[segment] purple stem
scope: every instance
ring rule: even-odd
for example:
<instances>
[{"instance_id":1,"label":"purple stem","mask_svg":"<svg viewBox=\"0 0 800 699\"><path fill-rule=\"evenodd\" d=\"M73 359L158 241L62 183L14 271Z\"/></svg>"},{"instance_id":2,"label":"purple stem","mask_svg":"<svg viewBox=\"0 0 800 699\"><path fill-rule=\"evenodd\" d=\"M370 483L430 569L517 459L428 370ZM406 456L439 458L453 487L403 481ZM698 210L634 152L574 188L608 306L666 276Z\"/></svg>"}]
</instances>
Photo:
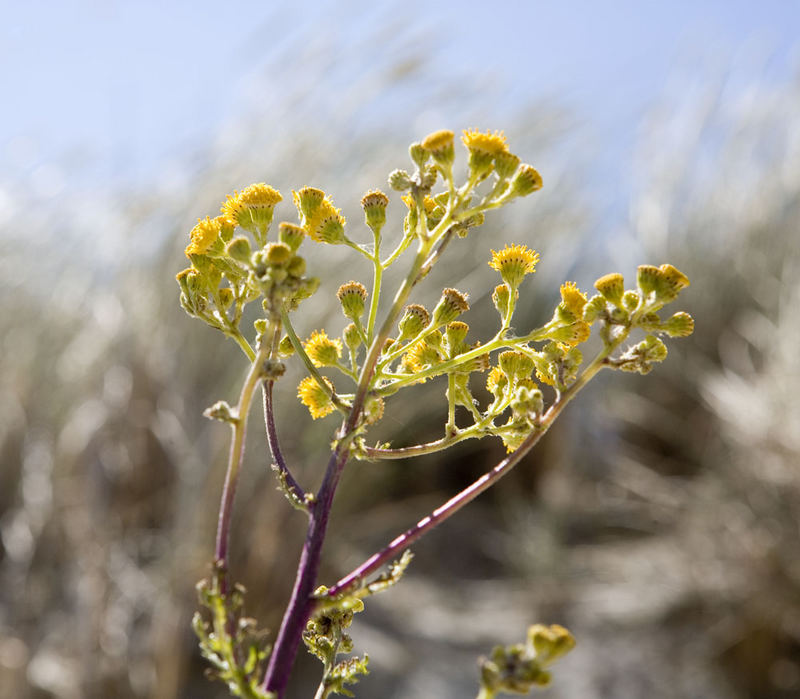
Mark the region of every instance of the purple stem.
<instances>
[{"instance_id":1,"label":"purple stem","mask_svg":"<svg viewBox=\"0 0 800 699\"><path fill-rule=\"evenodd\" d=\"M322 549L334 493L348 454L347 448L335 450L328 463L326 474L316 499L311 508L309 526L298 566L294 588L277 636L261 689L274 693L279 699L283 697L296 656L304 629L314 607L313 592L316 587Z\"/></svg>"},{"instance_id":2,"label":"purple stem","mask_svg":"<svg viewBox=\"0 0 800 699\"><path fill-rule=\"evenodd\" d=\"M470 485L389 543L386 547L369 558L357 568L334 584L327 592L328 596L333 597L347 588L357 584L367 576L395 558L409 546L439 524L447 519L491 486L514 467L530 450L538 441L545 431L539 428L534 430L515 451Z\"/></svg>"},{"instance_id":3,"label":"purple stem","mask_svg":"<svg viewBox=\"0 0 800 699\"><path fill-rule=\"evenodd\" d=\"M285 479L286 485L301 502L305 501L306 493L293 476L290 471L280 448L274 420L273 395L273 387L274 381L264 381L263 391L265 422L267 430L268 445L278 467Z\"/></svg>"}]
</instances>

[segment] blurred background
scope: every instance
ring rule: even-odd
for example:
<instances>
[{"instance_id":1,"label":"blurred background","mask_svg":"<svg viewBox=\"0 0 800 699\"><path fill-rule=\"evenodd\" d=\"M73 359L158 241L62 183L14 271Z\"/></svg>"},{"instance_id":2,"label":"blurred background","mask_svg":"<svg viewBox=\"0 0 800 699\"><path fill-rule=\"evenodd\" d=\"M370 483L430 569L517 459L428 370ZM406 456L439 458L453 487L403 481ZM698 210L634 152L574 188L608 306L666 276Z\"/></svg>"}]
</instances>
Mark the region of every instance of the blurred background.
<instances>
[{"instance_id":1,"label":"blurred background","mask_svg":"<svg viewBox=\"0 0 800 699\"><path fill-rule=\"evenodd\" d=\"M415 547L416 558L401 585L370 602L352 627L357 651L369 651L372 673L356 689L358 696L398 699L475 696L478 658L495 644L516 642L531 622L565 624L579 645L557 668L548 697L770 699L800 698L800 313L800 78L798 71L799 5L787 2L495 2L311 2L292 7L252 2L3 2L0 54L0 328L0 696L24 699L223 698L226 689L206 681L189 622L195 607L194 583L208 573L228 434L200 415L216 399L235 400L245 366L237 348L179 310L174 274L184 267L188 230L235 189L264 180L285 193L276 219L294 220L288 192L306 184L324 188L349 218L351 236L361 239L359 196L408 163L407 145L438 128L504 129L513 150L543 173L544 190L498 214L456 246L416 299L431 302L445 284L471 293L474 337L492 329L490 249L505 242L529 244L543 254L517 327L531 327L550 316L560 282L572 278L584 289L610 270L634 279L636 264L672 262L693 281L676 306L694 314L698 328L691 338L670 343L670 359L647 377L610 374L597 379L513 474ZM324 556L322 581L332 582L496 462L505 452L499 443L465 443L442 458L386 464L353 463L344 475ZM256 410L234 523L233 574L248 587L248 611L275 630L292 581L306 522L276 491ZM333 420L312 422L293 396L300 371L293 366L278 386L278 429L300 482L317 487ZM339 283L368 276L346 256L305 244L309 268L324 270L324 286L298 317L302 335L320 326L339 333L346 322L331 298ZM411 403L391 405L381 433L401 443L438 436L445 416L441 385L419 387ZM290 696L310 697L318 675L316 662L301 656ZM397 230L404 208L394 196L388 212Z\"/></svg>"}]
</instances>

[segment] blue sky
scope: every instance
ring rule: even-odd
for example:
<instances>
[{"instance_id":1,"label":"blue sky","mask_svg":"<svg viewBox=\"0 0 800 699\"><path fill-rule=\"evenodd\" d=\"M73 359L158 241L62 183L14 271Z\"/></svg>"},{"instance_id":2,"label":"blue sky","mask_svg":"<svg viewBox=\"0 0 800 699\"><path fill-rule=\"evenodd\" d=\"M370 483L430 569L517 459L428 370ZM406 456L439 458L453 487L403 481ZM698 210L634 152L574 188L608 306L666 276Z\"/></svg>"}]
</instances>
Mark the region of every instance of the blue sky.
<instances>
[{"instance_id":1,"label":"blue sky","mask_svg":"<svg viewBox=\"0 0 800 699\"><path fill-rule=\"evenodd\" d=\"M473 77L499 85L498 112L539 96L553 97L571 108L610 147L620 148L621 134L632 132L645 107L660 95L675 69L691 70L691 63L752 64L768 78L786 76L796 64L800 19L800 3L774 0L756 3L737 0L706 2L496 2L490 10L486 2L307 2L294 9L262 2L126 2L110 0L34 1L23 3L4 2L0 39L0 83L5 105L0 111L0 178L25 178L54 162L62 163L56 189L78 182L145 183L163 164L214 138L223 126L256 102L251 85L268 70L281 72L280 61L294 49L327 40L336 43L347 60L314 90L335 92L344 89L372 59L370 48L359 41L386 26L405 25L411 37L418 33L442 80ZM303 65L293 67L294 79L303 79ZM458 129L472 124L435 124Z\"/></svg>"}]
</instances>

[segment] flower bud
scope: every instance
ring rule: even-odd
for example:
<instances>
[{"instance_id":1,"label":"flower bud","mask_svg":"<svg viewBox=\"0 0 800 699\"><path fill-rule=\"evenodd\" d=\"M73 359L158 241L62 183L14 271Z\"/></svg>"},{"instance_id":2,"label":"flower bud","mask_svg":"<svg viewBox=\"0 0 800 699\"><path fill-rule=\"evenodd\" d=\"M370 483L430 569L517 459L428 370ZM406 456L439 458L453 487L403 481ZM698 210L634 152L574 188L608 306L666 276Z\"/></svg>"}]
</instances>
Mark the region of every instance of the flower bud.
<instances>
[{"instance_id":1,"label":"flower bud","mask_svg":"<svg viewBox=\"0 0 800 699\"><path fill-rule=\"evenodd\" d=\"M407 191L411 186L411 179L407 171L399 169L395 169L389 176L388 181L391 188L396 191Z\"/></svg>"},{"instance_id":2,"label":"flower bud","mask_svg":"<svg viewBox=\"0 0 800 699\"><path fill-rule=\"evenodd\" d=\"M662 324L661 329L665 331L670 337L685 337L691 335L694 329L694 321L691 315L681 311L671 316L667 321Z\"/></svg>"},{"instance_id":3,"label":"flower bud","mask_svg":"<svg viewBox=\"0 0 800 699\"><path fill-rule=\"evenodd\" d=\"M366 223L369 228L377 233L381 230L386 220L386 209L390 200L385 194L379 190L371 190L364 195L360 201L365 213Z\"/></svg>"},{"instance_id":4,"label":"flower bud","mask_svg":"<svg viewBox=\"0 0 800 699\"><path fill-rule=\"evenodd\" d=\"M450 166L454 161L455 157L454 146L454 135L452 131L446 130L442 130L429 134L422 142L422 147L426 149L432 156L435 162L446 167Z\"/></svg>"},{"instance_id":5,"label":"flower bud","mask_svg":"<svg viewBox=\"0 0 800 699\"><path fill-rule=\"evenodd\" d=\"M289 246L295 253L306 236L305 231L301 226L287 222L281 222L279 225L279 241Z\"/></svg>"},{"instance_id":6,"label":"flower bud","mask_svg":"<svg viewBox=\"0 0 800 699\"><path fill-rule=\"evenodd\" d=\"M622 274L616 273L612 273L603 276L594 283L594 286L604 298L614 304L618 307L622 307L622 297L624 293L624 279Z\"/></svg>"},{"instance_id":7,"label":"flower bud","mask_svg":"<svg viewBox=\"0 0 800 699\"><path fill-rule=\"evenodd\" d=\"M233 239L228 243L226 250L228 255L235 260L243 264L249 265L252 252L250 242L246 237L241 236Z\"/></svg>"},{"instance_id":8,"label":"flower bud","mask_svg":"<svg viewBox=\"0 0 800 699\"><path fill-rule=\"evenodd\" d=\"M492 300L497 310L500 314L502 318L505 318L508 312L510 299L510 292L509 288L505 283L500 285L496 286L492 295ZM519 294L515 289L515 300Z\"/></svg>"},{"instance_id":9,"label":"flower bud","mask_svg":"<svg viewBox=\"0 0 800 699\"><path fill-rule=\"evenodd\" d=\"M273 265L284 265L289 262L293 255L292 249L285 243L277 242L279 243L269 243L265 248L265 258L268 264Z\"/></svg>"},{"instance_id":10,"label":"flower bud","mask_svg":"<svg viewBox=\"0 0 800 699\"><path fill-rule=\"evenodd\" d=\"M598 318L607 313L607 301L602 295L598 294L590 299L584 307L583 312L583 320L591 324Z\"/></svg>"},{"instance_id":11,"label":"flower bud","mask_svg":"<svg viewBox=\"0 0 800 699\"><path fill-rule=\"evenodd\" d=\"M455 320L470 308L465 295L453 288L447 288L443 290L442 296L433 313L433 323L435 327L439 327Z\"/></svg>"},{"instance_id":12,"label":"flower bud","mask_svg":"<svg viewBox=\"0 0 800 699\"><path fill-rule=\"evenodd\" d=\"M542 188L543 182L539 173L531 165L524 164L520 166L511 182L511 190L515 196L526 196Z\"/></svg>"},{"instance_id":13,"label":"flower bud","mask_svg":"<svg viewBox=\"0 0 800 699\"><path fill-rule=\"evenodd\" d=\"M502 151L494 155L494 165L496 173L500 179L506 179L515 174L520 164L520 158L512 153L506 151Z\"/></svg>"},{"instance_id":14,"label":"flower bud","mask_svg":"<svg viewBox=\"0 0 800 699\"><path fill-rule=\"evenodd\" d=\"M337 292L337 296L341 304L344 315L352 320L356 320L362 316L364 312L367 295L367 291L363 284L355 281L351 281L341 286L340 286Z\"/></svg>"},{"instance_id":15,"label":"flower bud","mask_svg":"<svg viewBox=\"0 0 800 699\"><path fill-rule=\"evenodd\" d=\"M343 332L343 339L345 344L351 352L354 352L362 343L361 335L354 323L350 323L345 328Z\"/></svg>"},{"instance_id":16,"label":"flower bud","mask_svg":"<svg viewBox=\"0 0 800 699\"><path fill-rule=\"evenodd\" d=\"M409 148L409 155L411 159L421 171L431 154L419 143L413 143Z\"/></svg>"},{"instance_id":17,"label":"flower bud","mask_svg":"<svg viewBox=\"0 0 800 699\"><path fill-rule=\"evenodd\" d=\"M452 358L460 354L463 348L465 339L469 330L469 325L461 321L454 321L446 325L445 334L449 351L449 356Z\"/></svg>"},{"instance_id":18,"label":"flower bud","mask_svg":"<svg viewBox=\"0 0 800 699\"><path fill-rule=\"evenodd\" d=\"M501 353L498 358L498 363L501 369L511 382L523 378L529 377L534 368L534 361L527 355L519 351L508 350Z\"/></svg>"},{"instance_id":19,"label":"flower bud","mask_svg":"<svg viewBox=\"0 0 800 699\"><path fill-rule=\"evenodd\" d=\"M403 341L416 337L430 322L430 314L424 307L418 304L411 304L405 308L404 314L398 324L399 335L398 340Z\"/></svg>"},{"instance_id":20,"label":"flower bud","mask_svg":"<svg viewBox=\"0 0 800 699\"><path fill-rule=\"evenodd\" d=\"M293 191L293 201L301 216L305 219L311 218L325 199L325 194L322 190L311 187L304 187L297 191Z\"/></svg>"},{"instance_id":21,"label":"flower bud","mask_svg":"<svg viewBox=\"0 0 800 699\"><path fill-rule=\"evenodd\" d=\"M288 336L284 336L279 343L278 347L278 351L281 356L286 357L292 356L295 352L294 346Z\"/></svg>"},{"instance_id":22,"label":"flower bud","mask_svg":"<svg viewBox=\"0 0 800 699\"><path fill-rule=\"evenodd\" d=\"M292 257L287 266L287 270L290 276L296 278L300 278L305 274L306 268L306 263L303 257L296 255Z\"/></svg>"}]
</instances>

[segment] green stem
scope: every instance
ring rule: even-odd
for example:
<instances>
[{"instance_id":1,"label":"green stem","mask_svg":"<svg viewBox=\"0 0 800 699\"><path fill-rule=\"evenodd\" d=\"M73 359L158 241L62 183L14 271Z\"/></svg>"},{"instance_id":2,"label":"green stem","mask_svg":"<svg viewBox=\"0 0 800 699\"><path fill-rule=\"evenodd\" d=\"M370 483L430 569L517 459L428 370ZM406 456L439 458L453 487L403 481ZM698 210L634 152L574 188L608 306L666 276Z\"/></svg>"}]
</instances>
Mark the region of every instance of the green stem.
<instances>
[{"instance_id":1,"label":"green stem","mask_svg":"<svg viewBox=\"0 0 800 699\"><path fill-rule=\"evenodd\" d=\"M304 349L302 343L295 332L290 320L288 311L283 305L281 308L281 320L292 345L296 352L303 362L308 372L315 380L320 387L330 398L336 408L345 415L349 412L349 408L340 398L337 393L330 388L310 359Z\"/></svg>"}]
</instances>

